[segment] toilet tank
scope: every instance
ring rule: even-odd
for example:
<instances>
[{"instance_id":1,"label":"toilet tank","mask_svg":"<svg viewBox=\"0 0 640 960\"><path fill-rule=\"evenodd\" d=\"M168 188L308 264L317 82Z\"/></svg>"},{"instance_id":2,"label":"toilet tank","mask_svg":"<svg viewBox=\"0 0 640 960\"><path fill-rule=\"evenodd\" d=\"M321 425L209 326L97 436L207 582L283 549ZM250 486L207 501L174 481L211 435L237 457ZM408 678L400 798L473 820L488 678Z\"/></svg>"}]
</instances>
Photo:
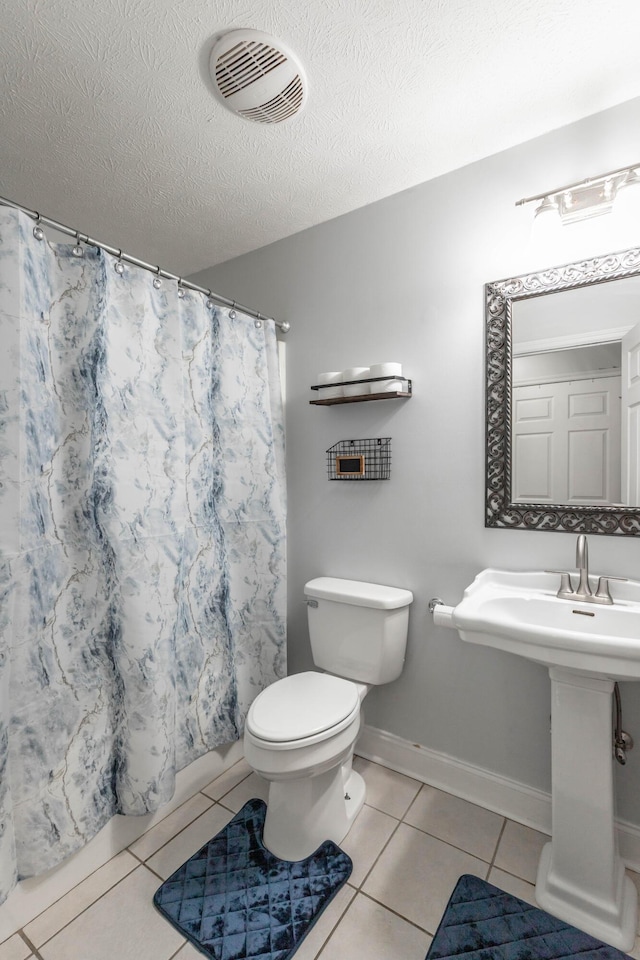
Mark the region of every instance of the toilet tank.
<instances>
[{"instance_id":1,"label":"toilet tank","mask_svg":"<svg viewBox=\"0 0 640 960\"><path fill-rule=\"evenodd\" d=\"M310 637L314 663L319 668L341 677L372 684L383 684L395 680L403 670L408 628L408 608L414 598L410 590L365 582L325 577L310 580L305 586Z\"/></svg>"}]
</instances>

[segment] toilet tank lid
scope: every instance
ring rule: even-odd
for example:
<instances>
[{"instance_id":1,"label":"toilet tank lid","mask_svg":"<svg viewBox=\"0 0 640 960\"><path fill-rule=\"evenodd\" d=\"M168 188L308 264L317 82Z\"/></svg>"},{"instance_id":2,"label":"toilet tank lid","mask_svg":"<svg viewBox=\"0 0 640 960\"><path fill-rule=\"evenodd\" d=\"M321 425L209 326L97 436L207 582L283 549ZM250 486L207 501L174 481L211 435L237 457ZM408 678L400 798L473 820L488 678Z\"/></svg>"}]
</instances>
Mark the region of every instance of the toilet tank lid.
<instances>
[{"instance_id":1,"label":"toilet tank lid","mask_svg":"<svg viewBox=\"0 0 640 960\"><path fill-rule=\"evenodd\" d=\"M366 582L327 577L321 577L310 580L304 587L305 597L317 599L326 599L338 602L381 609L394 609L409 605L413 600L413 595L410 590Z\"/></svg>"}]
</instances>

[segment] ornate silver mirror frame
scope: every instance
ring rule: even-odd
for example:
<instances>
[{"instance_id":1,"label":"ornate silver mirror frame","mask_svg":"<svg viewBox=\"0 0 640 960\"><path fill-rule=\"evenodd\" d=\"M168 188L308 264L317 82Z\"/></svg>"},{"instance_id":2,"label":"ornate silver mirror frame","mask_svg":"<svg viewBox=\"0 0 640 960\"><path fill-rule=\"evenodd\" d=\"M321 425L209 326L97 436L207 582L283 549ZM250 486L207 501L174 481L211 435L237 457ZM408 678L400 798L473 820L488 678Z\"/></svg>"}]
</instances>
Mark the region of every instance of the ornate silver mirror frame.
<instances>
[{"instance_id":1,"label":"ornate silver mirror frame","mask_svg":"<svg viewBox=\"0 0 640 960\"><path fill-rule=\"evenodd\" d=\"M557 531L562 532L635 536L640 535L640 507L572 505L512 502L512 308L515 301L561 291L640 275L640 247L628 250L486 284L486 527Z\"/></svg>"}]
</instances>

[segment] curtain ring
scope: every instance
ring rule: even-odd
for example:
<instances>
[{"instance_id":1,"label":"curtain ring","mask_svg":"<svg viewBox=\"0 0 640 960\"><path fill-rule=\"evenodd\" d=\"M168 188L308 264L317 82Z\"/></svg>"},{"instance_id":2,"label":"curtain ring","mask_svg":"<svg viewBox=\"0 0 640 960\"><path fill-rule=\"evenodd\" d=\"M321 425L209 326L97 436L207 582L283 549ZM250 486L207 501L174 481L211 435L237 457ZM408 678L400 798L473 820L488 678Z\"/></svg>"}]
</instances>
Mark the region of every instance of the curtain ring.
<instances>
[{"instance_id":1,"label":"curtain ring","mask_svg":"<svg viewBox=\"0 0 640 960\"><path fill-rule=\"evenodd\" d=\"M72 250L72 254L76 257L80 258L83 257L83 249L81 245L79 230L75 232L76 242Z\"/></svg>"},{"instance_id":2,"label":"curtain ring","mask_svg":"<svg viewBox=\"0 0 640 960\"><path fill-rule=\"evenodd\" d=\"M178 278L178 287L177 294L179 299L184 299L185 297L185 290L183 286L182 285L182 278Z\"/></svg>"},{"instance_id":3,"label":"curtain ring","mask_svg":"<svg viewBox=\"0 0 640 960\"><path fill-rule=\"evenodd\" d=\"M215 305L213 300L211 299L212 295L212 291L210 289L208 292L208 298L206 302L206 307L210 309L212 309Z\"/></svg>"},{"instance_id":4,"label":"curtain ring","mask_svg":"<svg viewBox=\"0 0 640 960\"><path fill-rule=\"evenodd\" d=\"M114 265L114 269L116 273L120 276L124 275L125 268L124 264L121 259L122 253L122 249L120 249L118 255L118 260Z\"/></svg>"},{"instance_id":5,"label":"curtain ring","mask_svg":"<svg viewBox=\"0 0 640 960\"><path fill-rule=\"evenodd\" d=\"M232 300L232 305L229 311L229 318L233 320L234 319L235 319L237 315L235 309L236 303L235 299L233 302Z\"/></svg>"},{"instance_id":6,"label":"curtain ring","mask_svg":"<svg viewBox=\"0 0 640 960\"><path fill-rule=\"evenodd\" d=\"M257 329L261 329L263 324L262 323L262 318L260 312L257 312L257 317L254 324Z\"/></svg>"},{"instance_id":7,"label":"curtain ring","mask_svg":"<svg viewBox=\"0 0 640 960\"><path fill-rule=\"evenodd\" d=\"M37 240L42 241L44 238L44 231L41 225L41 221L39 213L36 210L36 223L33 229L33 235Z\"/></svg>"},{"instance_id":8,"label":"curtain ring","mask_svg":"<svg viewBox=\"0 0 640 960\"><path fill-rule=\"evenodd\" d=\"M162 281L159 275L161 269L158 264L156 268L156 275L153 280L153 284L154 288L158 289L162 286Z\"/></svg>"}]
</instances>

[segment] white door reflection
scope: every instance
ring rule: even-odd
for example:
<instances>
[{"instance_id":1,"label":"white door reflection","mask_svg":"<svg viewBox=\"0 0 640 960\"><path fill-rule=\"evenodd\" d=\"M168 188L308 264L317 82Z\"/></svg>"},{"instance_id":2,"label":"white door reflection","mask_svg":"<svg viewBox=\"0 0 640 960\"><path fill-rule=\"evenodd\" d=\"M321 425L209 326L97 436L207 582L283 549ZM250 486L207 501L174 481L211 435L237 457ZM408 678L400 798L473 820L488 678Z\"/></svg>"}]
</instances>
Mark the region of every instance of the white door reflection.
<instances>
[{"instance_id":1,"label":"white door reflection","mask_svg":"<svg viewBox=\"0 0 640 960\"><path fill-rule=\"evenodd\" d=\"M640 278L636 277L512 302L512 503L640 506Z\"/></svg>"}]
</instances>

